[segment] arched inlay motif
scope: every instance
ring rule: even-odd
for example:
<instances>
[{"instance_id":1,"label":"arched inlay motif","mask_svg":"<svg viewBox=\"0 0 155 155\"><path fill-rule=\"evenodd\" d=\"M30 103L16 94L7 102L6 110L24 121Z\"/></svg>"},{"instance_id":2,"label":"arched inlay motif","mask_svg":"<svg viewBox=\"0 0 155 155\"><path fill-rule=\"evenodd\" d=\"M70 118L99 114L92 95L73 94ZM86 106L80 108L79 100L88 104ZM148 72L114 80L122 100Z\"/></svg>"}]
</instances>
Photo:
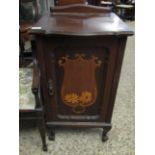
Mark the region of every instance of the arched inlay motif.
<instances>
[{"instance_id":1,"label":"arched inlay motif","mask_svg":"<svg viewBox=\"0 0 155 155\"><path fill-rule=\"evenodd\" d=\"M58 63L60 67L63 67L64 71L64 77L61 89L61 98L64 104L65 104L71 107L75 113L82 113L84 112L86 107L90 106L95 103L97 97L97 93L96 74L96 70L101 64L102 63L97 57L93 56L90 58L86 58L84 54L77 54L71 59L67 54L66 56L61 58Z\"/></svg>"}]
</instances>

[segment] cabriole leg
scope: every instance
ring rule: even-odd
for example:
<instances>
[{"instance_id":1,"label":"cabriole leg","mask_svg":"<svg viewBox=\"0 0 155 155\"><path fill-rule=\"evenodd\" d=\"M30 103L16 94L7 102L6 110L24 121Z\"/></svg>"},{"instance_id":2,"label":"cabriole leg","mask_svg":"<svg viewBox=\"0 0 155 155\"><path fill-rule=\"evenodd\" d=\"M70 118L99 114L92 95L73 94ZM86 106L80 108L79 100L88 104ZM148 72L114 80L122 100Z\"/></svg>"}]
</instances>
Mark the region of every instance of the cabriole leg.
<instances>
[{"instance_id":1,"label":"cabriole leg","mask_svg":"<svg viewBox=\"0 0 155 155\"><path fill-rule=\"evenodd\" d=\"M47 151L46 137L46 133L45 126L43 120L39 119L41 120L38 120L38 124L39 130L41 137L42 143L42 147L43 151Z\"/></svg>"}]
</instances>

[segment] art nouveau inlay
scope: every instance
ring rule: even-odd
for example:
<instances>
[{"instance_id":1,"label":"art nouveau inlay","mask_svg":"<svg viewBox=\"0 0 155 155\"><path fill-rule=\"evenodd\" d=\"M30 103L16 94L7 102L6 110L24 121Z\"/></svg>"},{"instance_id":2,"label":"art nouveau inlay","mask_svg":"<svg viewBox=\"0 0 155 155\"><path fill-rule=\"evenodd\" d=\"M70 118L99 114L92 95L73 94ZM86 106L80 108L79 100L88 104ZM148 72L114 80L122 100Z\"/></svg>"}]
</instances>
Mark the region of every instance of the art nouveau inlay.
<instances>
[{"instance_id":1,"label":"art nouveau inlay","mask_svg":"<svg viewBox=\"0 0 155 155\"><path fill-rule=\"evenodd\" d=\"M75 113L82 113L84 112L86 107L90 106L95 103L97 97L97 93L96 74L96 69L101 66L101 61L96 57L95 56L91 56L91 58L85 58L87 57L83 54L75 54L74 58L69 58L69 56L67 54L66 56L61 58L58 63L60 67L63 67L64 71L64 76L63 83L61 89L61 98L64 104L65 104L71 107ZM86 73L87 70L87 75Z\"/></svg>"}]
</instances>

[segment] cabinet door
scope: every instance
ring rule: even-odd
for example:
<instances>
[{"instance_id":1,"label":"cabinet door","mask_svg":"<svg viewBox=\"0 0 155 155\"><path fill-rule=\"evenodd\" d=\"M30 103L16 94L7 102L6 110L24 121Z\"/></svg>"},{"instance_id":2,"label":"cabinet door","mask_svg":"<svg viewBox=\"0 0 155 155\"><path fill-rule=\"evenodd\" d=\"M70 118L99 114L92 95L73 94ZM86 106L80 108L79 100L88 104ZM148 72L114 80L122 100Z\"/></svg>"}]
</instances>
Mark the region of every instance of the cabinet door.
<instances>
[{"instance_id":1,"label":"cabinet door","mask_svg":"<svg viewBox=\"0 0 155 155\"><path fill-rule=\"evenodd\" d=\"M56 120L69 121L67 120L82 121L104 121L107 110L106 110L108 103L109 96L112 79L112 73L114 68L114 64L116 52L113 50L116 49L113 45L115 45L113 39L107 40L102 40L96 43L96 45L94 41L84 40L75 41L70 45L69 41L63 42L63 44L55 43L48 41L46 43L45 59L46 63L47 77L47 81L48 85L47 92L49 97L48 106L48 117L49 121Z\"/></svg>"}]
</instances>

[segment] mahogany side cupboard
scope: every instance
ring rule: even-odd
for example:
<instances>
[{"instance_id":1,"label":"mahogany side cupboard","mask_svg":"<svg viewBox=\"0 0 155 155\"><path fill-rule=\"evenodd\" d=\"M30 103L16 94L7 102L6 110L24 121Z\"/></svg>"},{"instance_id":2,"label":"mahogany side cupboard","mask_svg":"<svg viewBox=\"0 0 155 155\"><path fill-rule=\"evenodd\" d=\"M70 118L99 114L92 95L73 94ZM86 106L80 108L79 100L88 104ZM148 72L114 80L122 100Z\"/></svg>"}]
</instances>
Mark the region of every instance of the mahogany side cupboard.
<instances>
[{"instance_id":1,"label":"mahogany side cupboard","mask_svg":"<svg viewBox=\"0 0 155 155\"><path fill-rule=\"evenodd\" d=\"M121 68L126 42L128 35L133 35L133 31L116 15L106 8L79 4L76 5L64 6L51 9L51 13L42 17L32 28L30 33L35 37L36 43L36 48L35 53L39 68L41 81L40 85L42 90L42 95L45 112L46 125L50 130L50 139L54 139L54 133L52 130L56 127L60 126L67 127L96 127L103 128L102 141L108 140L107 133L111 128L111 121L114 104Z\"/></svg>"}]
</instances>

